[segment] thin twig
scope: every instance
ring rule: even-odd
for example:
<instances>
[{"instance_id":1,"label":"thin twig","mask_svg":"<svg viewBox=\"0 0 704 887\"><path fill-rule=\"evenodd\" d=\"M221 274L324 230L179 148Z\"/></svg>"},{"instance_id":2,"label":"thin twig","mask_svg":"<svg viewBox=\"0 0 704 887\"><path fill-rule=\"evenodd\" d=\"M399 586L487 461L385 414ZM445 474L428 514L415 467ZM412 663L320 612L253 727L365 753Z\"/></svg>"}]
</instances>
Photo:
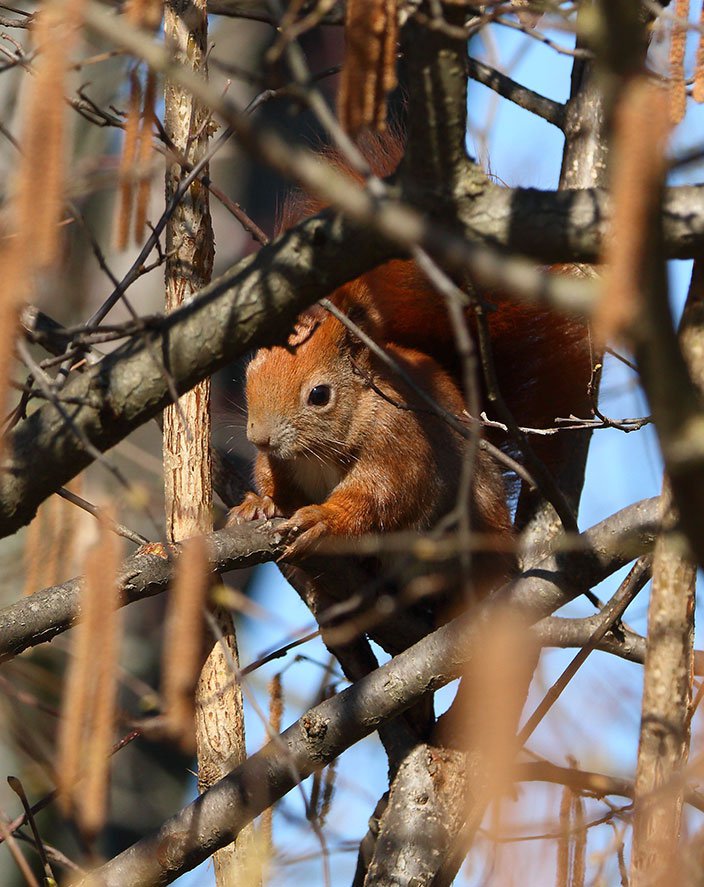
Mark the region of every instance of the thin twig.
<instances>
[{"instance_id":1,"label":"thin twig","mask_svg":"<svg viewBox=\"0 0 704 887\"><path fill-rule=\"evenodd\" d=\"M36 848L42 864L47 883L55 882L55 878L53 872L49 863L43 841L38 830L32 810L21 782L17 777L12 776L8 776L7 781L10 787L20 799L25 813L26 818L29 823L34 839Z\"/></svg>"},{"instance_id":2,"label":"thin twig","mask_svg":"<svg viewBox=\"0 0 704 887\"><path fill-rule=\"evenodd\" d=\"M106 514L104 510L94 505L65 487L62 487L57 490L58 495L102 521L117 535L127 539L138 545L147 545L151 543L149 539L134 531L115 521Z\"/></svg>"},{"instance_id":3,"label":"thin twig","mask_svg":"<svg viewBox=\"0 0 704 887\"><path fill-rule=\"evenodd\" d=\"M17 341L17 349L23 362L31 371L34 379L48 400L54 407L71 431L94 460L105 467L125 489L131 489L131 484L121 471L108 460L105 455L94 446L83 431L73 420L64 408L45 373L33 359L24 341Z\"/></svg>"},{"instance_id":4,"label":"thin twig","mask_svg":"<svg viewBox=\"0 0 704 887\"><path fill-rule=\"evenodd\" d=\"M602 612L598 627L594 631L589 641L576 655L549 690L519 732L517 742L520 746L524 745L590 654L613 626L620 620L628 606L650 578L653 558L649 555L639 559L619 588Z\"/></svg>"}]
</instances>

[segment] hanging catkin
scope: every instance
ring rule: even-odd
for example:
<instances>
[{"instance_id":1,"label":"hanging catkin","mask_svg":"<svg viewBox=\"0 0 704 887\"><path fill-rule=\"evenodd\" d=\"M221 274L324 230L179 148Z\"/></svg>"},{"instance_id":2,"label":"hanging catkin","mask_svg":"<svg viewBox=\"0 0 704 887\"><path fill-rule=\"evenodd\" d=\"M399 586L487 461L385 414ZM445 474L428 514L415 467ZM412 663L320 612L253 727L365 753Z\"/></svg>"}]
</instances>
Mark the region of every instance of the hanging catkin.
<instances>
[{"instance_id":1,"label":"hanging catkin","mask_svg":"<svg viewBox=\"0 0 704 887\"><path fill-rule=\"evenodd\" d=\"M681 122L685 115L686 105L686 87L684 66L687 32L687 28L684 23L688 21L689 13L689 0L677 0L675 14L677 21L673 22L670 53L670 66L671 88L670 96L671 110L671 119L674 124Z\"/></svg>"},{"instance_id":2,"label":"hanging catkin","mask_svg":"<svg viewBox=\"0 0 704 887\"><path fill-rule=\"evenodd\" d=\"M704 0L703 1L700 16L700 34L695 64L693 90L692 94L695 101L699 103L704 103Z\"/></svg>"},{"instance_id":3,"label":"hanging catkin","mask_svg":"<svg viewBox=\"0 0 704 887\"><path fill-rule=\"evenodd\" d=\"M149 169L153 149L152 144L153 123L155 118L156 76L151 70L146 73L143 89L138 71L135 67L130 74L130 90L122 154L120 159L117 210L115 221L115 242L117 249L125 249L128 243L134 214L134 237L137 242L142 238L146 223L150 181ZM124 15L129 23L152 32L159 27L163 12L161 0L129 0L125 5Z\"/></svg>"},{"instance_id":4,"label":"hanging catkin","mask_svg":"<svg viewBox=\"0 0 704 887\"><path fill-rule=\"evenodd\" d=\"M363 128L383 130L386 124L387 110L387 95L396 85L396 71L395 62L398 28L396 0L348 0L346 11L345 33L346 49L338 100L339 115L342 125L350 134L355 135Z\"/></svg>"}]
</instances>

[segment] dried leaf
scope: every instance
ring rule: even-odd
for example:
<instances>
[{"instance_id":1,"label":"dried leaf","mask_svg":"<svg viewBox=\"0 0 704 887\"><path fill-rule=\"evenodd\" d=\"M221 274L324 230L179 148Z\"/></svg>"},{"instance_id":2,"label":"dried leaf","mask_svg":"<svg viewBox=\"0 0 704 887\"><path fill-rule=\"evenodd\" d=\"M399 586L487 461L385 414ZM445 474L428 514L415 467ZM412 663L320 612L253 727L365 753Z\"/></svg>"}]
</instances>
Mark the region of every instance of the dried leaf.
<instances>
[{"instance_id":1,"label":"dried leaf","mask_svg":"<svg viewBox=\"0 0 704 887\"><path fill-rule=\"evenodd\" d=\"M79 24L82 0L72 0L67 5L48 2L38 14L34 28L34 38L38 51L34 77L31 82L26 104L27 109L23 126L22 153L19 167L16 206L18 247L29 269L49 265L57 258L59 242L58 230L63 206L65 149L64 100L64 83Z\"/></svg>"},{"instance_id":2,"label":"dried leaf","mask_svg":"<svg viewBox=\"0 0 704 887\"><path fill-rule=\"evenodd\" d=\"M584 887L586 862L586 829L584 803L582 797L568 785L565 785L562 793L559 816L559 835L557 847L557 866L556 887ZM570 766L575 767L577 762L570 757Z\"/></svg>"},{"instance_id":3,"label":"dried leaf","mask_svg":"<svg viewBox=\"0 0 704 887\"><path fill-rule=\"evenodd\" d=\"M146 223L148 202L151 186L150 165L153 152L152 135L155 113L156 88L157 82L155 72L149 71L147 75L139 136L139 142L137 164L139 178L137 196L135 218L135 239L140 240L143 236Z\"/></svg>"},{"instance_id":4,"label":"dried leaf","mask_svg":"<svg viewBox=\"0 0 704 887\"><path fill-rule=\"evenodd\" d=\"M124 141L119 170L120 181L115 231L116 249L124 250L128 243L135 203L134 233L135 241L139 242L144 232L150 188L149 166L152 153L152 131L155 118L156 76L151 70L146 73L143 93L136 68L130 75L130 91ZM125 18L131 24L151 32L158 30L163 14L163 0L127 0L124 9Z\"/></svg>"},{"instance_id":5,"label":"dried leaf","mask_svg":"<svg viewBox=\"0 0 704 887\"><path fill-rule=\"evenodd\" d=\"M134 168L139 147L141 110L141 86L136 72L132 71L130 82L130 91L122 154L119 169L119 191L115 241L117 250L124 250L128 242L134 202Z\"/></svg>"},{"instance_id":6,"label":"dried leaf","mask_svg":"<svg viewBox=\"0 0 704 887\"><path fill-rule=\"evenodd\" d=\"M162 0L127 0L124 7L124 13L128 22L136 26L152 32L156 31L160 25L163 14L163 4Z\"/></svg>"},{"instance_id":7,"label":"dried leaf","mask_svg":"<svg viewBox=\"0 0 704 887\"><path fill-rule=\"evenodd\" d=\"M556 887L569 887L570 853L570 829L572 794L568 786L564 786L562 793L559 814L559 837L557 841L557 858Z\"/></svg>"},{"instance_id":8,"label":"dried leaf","mask_svg":"<svg viewBox=\"0 0 704 887\"><path fill-rule=\"evenodd\" d=\"M584 887L585 881L586 857L586 832L584 802L582 797L575 793L573 800L573 833L574 837L573 852L572 887Z\"/></svg>"},{"instance_id":9,"label":"dried leaf","mask_svg":"<svg viewBox=\"0 0 704 887\"><path fill-rule=\"evenodd\" d=\"M84 765L86 777L81 791L79 825L86 835L97 835L103 827L107 810L111 751L114 731L117 689L117 673L119 650L119 606L120 590L117 578L120 546L117 538L104 524L101 529L101 539L90 560L90 568L86 570L86 582L91 588L90 595L98 609L97 620L92 638L93 648L91 668L95 671L92 710L90 714L90 731L86 739Z\"/></svg>"},{"instance_id":10,"label":"dried leaf","mask_svg":"<svg viewBox=\"0 0 704 887\"><path fill-rule=\"evenodd\" d=\"M41 589L57 584L74 570L74 556L77 539L76 524L78 508L56 494L40 506L35 517L28 527L24 552L25 574L24 595L30 595ZM81 479L76 478L67 485L73 492L80 493Z\"/></svg>"},{"instance_id":11,"label":"dried leaf","mask_svg":"<svg viewBox=\"0 0 704 887\"><path fill-rule=\"evenodd\" d=\"M283 708L282 681L281 673L276 673L269 683L269 727L272 734L278 735L281 731ZM266 859L270 859L273 854L273 834L272 829L273 807L269 807L261 814L260 837L261 849Z\"/></svg>"},{"instance_id":12,"label":"dried leaf","mask_svg":"<svg viewBox=\"0 0 704 887\"><path fill-rule=\"evenodd\" d=\"M523 622L516 615L506 612L490 628L468 677L470 684L469 707L482 712L482 716L471 729L485 761L489 797L501 798L509 789L513 782L512 773L516 751L516 726L525 699L524 692L530 680L535 652L530 643Z\"/></svg>"}]
</instances>

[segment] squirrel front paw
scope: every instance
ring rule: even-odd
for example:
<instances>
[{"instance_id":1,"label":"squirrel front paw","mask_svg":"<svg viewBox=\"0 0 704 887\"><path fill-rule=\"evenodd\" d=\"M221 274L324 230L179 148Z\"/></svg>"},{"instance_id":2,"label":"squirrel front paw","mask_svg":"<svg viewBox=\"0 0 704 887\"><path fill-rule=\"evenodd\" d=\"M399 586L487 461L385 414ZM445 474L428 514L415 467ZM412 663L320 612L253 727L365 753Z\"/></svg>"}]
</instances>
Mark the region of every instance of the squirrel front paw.
<instances>
[{"instance_id":1,"label":"squirrel front paw","mask_svg":"<svg viewBox=\"0 0 704 887\"><path fill-rule=\"evenodd\" d=\"M253 492L248 492L242 502L229 511L226 522L227 526L237 525L256 520L267 519L284 516L270 496L260 496Z\"/></svg>"},{"instance_id":2,"label":"squirrel front paw","mask_svg":"<svg viewBox=\"0 0 704 887\"><path fill-rule=\"evenodd\" d=\"M320 537L331 532L331 524L325 506L317 505L309 505L299 509L287 520L279 526L279 531L286 535L294 535L295 537L287 546L281 559L297 558L309 555Z\"/></svg>"}]
</instances>

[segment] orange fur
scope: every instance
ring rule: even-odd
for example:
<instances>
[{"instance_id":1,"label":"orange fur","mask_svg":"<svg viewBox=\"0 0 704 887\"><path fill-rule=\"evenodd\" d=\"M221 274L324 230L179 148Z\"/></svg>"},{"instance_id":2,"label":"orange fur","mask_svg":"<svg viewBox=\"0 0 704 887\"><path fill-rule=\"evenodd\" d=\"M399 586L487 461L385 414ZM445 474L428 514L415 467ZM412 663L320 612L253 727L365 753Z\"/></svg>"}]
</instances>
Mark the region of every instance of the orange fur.
<instances>
[{"instance_id":1,"label":"orange fur","mask_svg":"<svg viewBox=\"0 0 704 887\"><path fill-rule=\"evenodd\" d=\"M292 547L301 553L322 534L347 535L408 528L427 529L456 505L457 483L461 470L463 441L442 419L424 410L416 395L352 337L338 320L326 315L300 345L260 350L250 365L247 372L248 438L260 448L254 471L259 497L250 494L233 513L233 519L282 516L301 533ZM501 473L492 459L480 451L475 472L474 486L475 526L502 534L509 531L510 523ZM419 352L389 344L386 349L412 378L448 411L459 416L464 407L458 386L434 359ZM321 407L309 404L309 393L318 386L329 386L330 401Z\"/></svg>"}]
</instances>

